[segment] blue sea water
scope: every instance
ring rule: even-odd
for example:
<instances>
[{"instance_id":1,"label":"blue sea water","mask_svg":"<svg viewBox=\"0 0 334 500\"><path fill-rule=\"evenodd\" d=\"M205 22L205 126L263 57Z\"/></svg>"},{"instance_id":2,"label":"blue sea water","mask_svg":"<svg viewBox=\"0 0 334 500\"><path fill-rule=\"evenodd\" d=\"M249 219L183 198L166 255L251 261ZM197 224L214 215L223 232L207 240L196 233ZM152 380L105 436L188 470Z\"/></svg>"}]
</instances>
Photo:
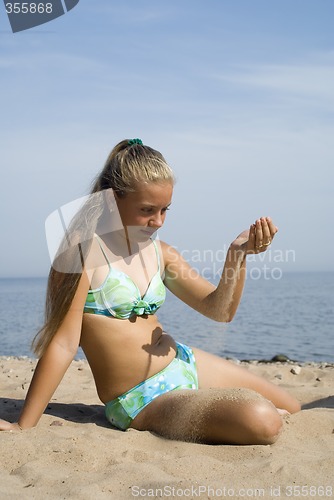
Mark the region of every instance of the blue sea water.
<instances>
[{"instance_id":1,"label":"blue sea water","mask_svg":"<svg viewBox=\"0 0 334 500\"><path fill-rule=\"evenodd\" d=\"M169 293L165 304L158 313L160 320L166 330L177 340L222 356L240 359L269 359L277 354L282 353L298 361L334 362L334 273L284 273L281 279L247 279L242 300L234 320L228 325L209 320L187 306ZM31 341L43 321L46 282L45 278L14 278L12 279L0 279L0 356L32 356L30 349ZM81 359L85 355L79 350L77 357Z\"/></svg>"}]
</instances>

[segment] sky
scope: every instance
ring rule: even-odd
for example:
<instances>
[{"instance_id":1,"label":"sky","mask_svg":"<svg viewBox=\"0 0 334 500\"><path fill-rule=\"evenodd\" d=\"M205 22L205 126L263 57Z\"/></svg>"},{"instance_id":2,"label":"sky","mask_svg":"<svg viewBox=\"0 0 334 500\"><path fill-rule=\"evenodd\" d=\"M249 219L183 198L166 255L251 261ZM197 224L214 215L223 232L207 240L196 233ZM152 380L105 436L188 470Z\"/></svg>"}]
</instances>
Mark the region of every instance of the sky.
<instances>
[{"instance_id":1,"label":"sky","mask_svg":"<svg viewBox=\"0 0 334 500\"><path fill-rule=\"evenodd\" d=\"M0 78L1 142L0 225L2 234L0 277L46 276L50 265L45 233L45 220L54 210L86 194L113 146L124 138L139 138L162 153L173 168L177 178L172 205L159 237L176 247L196 267L211 267L214 273L222 266L224 253L232 241L260 216L271 216L279 229L271 249L249 264L276 275L281 271L334 271L332 254L334 246L333 216L334 116L334 2L330 0L206 0L145 0L138 2L131 0L81 0L74 9L51 22L22 32L12 33L3 2L0 6Z\"/></svg>"}]
</instances>

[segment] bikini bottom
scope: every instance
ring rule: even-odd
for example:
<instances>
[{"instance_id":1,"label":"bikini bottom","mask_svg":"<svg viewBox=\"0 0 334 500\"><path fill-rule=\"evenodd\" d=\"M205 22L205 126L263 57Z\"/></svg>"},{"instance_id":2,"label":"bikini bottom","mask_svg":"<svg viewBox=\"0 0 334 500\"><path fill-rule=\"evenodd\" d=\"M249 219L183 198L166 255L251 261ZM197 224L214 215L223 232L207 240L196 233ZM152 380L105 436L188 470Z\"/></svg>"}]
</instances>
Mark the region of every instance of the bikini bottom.
<instances>
[{"instance_id":1,"label":"bikini bottom","mask_svg":"<svg viewBox=\"0 0 334 500\"><path fill-rule=\"evenodd\" d=\"M112 425L122 430L126 430L131 424L134 418L149 404L157 397L174 390L191 389L198 389L198 380L195 357L192 349L185 345L180 343L176 343L177 351L175 358L162 370L106 404L105 409L105 413L108 420Z\"/></svg>"}]
</instances>

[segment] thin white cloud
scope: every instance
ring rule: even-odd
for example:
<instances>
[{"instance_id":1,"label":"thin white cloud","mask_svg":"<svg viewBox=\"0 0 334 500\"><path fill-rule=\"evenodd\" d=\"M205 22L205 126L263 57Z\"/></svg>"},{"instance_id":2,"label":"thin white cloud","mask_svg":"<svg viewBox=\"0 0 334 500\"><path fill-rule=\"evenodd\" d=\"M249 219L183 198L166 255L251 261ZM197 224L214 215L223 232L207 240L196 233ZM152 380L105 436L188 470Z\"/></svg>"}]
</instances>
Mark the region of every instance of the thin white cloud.
<instances>
[{"instance_id":1,"label":"thin white cloud","mask_svg":"<svg viewBox=\"0 0 334 500\"><path fill-rule=\"evenodd\" d=\"M21 54L15 54L15 58L11 55L0 57L0 68L18 69L20 72L25 71L30 71L41 75L47 58L49 67L48 68L49 73L60 71L64 74L64 78L66 78L66 71L70 71L73 73L86 72L93 72L97 70L101 72L105 71L106 65L103 61L99 61L93 58L83 56L74 54L70 54L49 51L46 52L41 51L37 53L33 53L26 51L21 51Z\"/></svg>"},{"instance_id":2,"label":"thin white cloud","mask_svg":"<svg viewBox=\"0 0 334 500\"><path fill-rule=\"evenodd\" d=\"M327 64L322 59L319 63L315 62L290 64L261 64L247 65L235 67L231 72L227 72L223 74L213 76L222 81L245 88L250 87L257 88L269 92L277 97L284 97L291 95L301 98L306 98L315 99L322 102L326 101L330 106L334 106L334 70L332 52Z\"/></svg>"},{"instance_id":3,"label":"thin white cloud","mask_svg":"<svg viewBox=\"0 0 334 500\"><path fill-rule=\"evenodd\" d=\"M136 25L145 24L150 24L170 17L173 11L176 12L178 11L167 3L160 3L156 5L150 4L148 8L144 6L142 2L138 3L133 3L115 2L113 3L104 1L101 3L93 2L90 7L88 4L86 7L87 12L91 10L92 15L95 17L99 15L108 16L112 19L118 19L122 20L122 23L127 24L136 23Z\"/></svg>"}]
</instances>

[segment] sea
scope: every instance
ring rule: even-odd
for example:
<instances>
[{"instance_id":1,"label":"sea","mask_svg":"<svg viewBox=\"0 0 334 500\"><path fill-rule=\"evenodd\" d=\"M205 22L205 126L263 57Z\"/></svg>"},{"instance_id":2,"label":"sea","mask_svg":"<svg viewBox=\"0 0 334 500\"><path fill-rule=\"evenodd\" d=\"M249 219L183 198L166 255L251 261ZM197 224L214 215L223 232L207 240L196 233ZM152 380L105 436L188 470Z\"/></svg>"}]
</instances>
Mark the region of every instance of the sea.
<instances>
[{"instance_id":1,"label":"sea","mask_svg":"<svg viewBox=\"0 0 334 500\"><path fill-rule=\"evenodd\" d=\"M169 333L178 341L227 358L243 360L269 360L277 354L285 354L289 359L301 362L323 362L334 363L334 272L320 272L294 273L286 272L278 279L247 279L242 299L234 319L230 324L218 323L203 316L182 302L169 292L164 306L159 310L158 315L165 331ZM31 341L43 322L46 286L47 282L46 278L1 278L0 283L0 356L23 356L34 357L30 349ZM75 359L84 359L84 354L80 348Z\"/></svg>"}]
</instances>

